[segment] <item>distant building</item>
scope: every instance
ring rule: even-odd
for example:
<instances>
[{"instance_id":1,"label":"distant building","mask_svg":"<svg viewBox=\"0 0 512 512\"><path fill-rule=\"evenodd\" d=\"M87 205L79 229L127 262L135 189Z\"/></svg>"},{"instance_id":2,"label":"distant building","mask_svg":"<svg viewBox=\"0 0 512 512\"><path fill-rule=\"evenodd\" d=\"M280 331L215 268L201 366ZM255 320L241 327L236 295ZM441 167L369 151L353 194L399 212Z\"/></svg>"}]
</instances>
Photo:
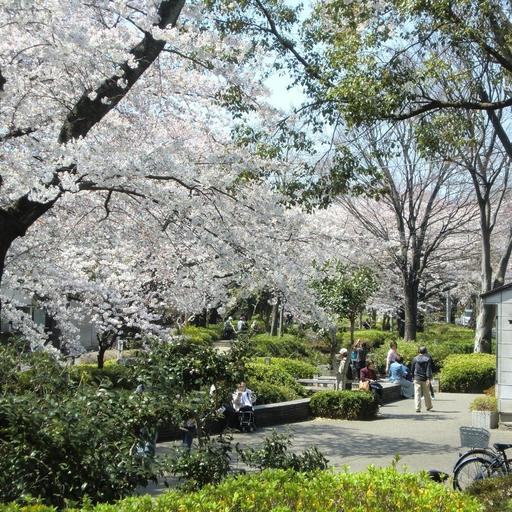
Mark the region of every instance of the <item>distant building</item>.
<instances>
[{"instance_id":1,"label":"distant building","mask_svg":"<svg viewBox=\"0 0 512 512\"><path fill-rule=\"evenodd\" d=\"M44 308L40 307L34 299L27 294L15 290L3 289L3 295L11 298L18 303L21 304L20 309L24 311L32 320L37 325L42 326L47 333L53 333L54 343L58 344L57 339L59 334L57 326L55 322L50 315L48 315ZM80 344L88 351L97 350L98 345L95 326L91 323L89 318L85 318L73 324L80 329ZM14 330L12 323L0 316L0 333L11 332ZM76 302L71 301L69 306L71 309Z\"/></svg>"}]
</instances>

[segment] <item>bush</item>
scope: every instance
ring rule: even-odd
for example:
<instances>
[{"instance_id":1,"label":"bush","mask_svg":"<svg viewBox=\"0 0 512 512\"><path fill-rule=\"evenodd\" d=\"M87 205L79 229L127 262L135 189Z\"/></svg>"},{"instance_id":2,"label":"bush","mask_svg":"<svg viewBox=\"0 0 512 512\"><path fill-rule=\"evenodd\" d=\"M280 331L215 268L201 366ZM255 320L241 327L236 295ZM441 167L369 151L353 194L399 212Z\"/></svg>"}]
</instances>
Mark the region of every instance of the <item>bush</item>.
<instances>
[{"instance_id":1,"label":"bush","mask_svg":"<svg viewBox=\"0 0 512 512\"><path fill-rule=\"evenodd\" d=\"M111 385L116 388L130 389L134 389L137 384L136 380L133 376L130 368L120 364L115 361L106 361L104 367L100 370L96 365L90 364L80 364L69 368L70 374L73 381L80 382L108 387Z\"/></svg>"},{"instance_id":2,"label":"bush","mask_svg":"<svg viewBox=\"0 0 512 512\"><path fill-rule=\"evenodd\" d=\"M270 358L270 363L265 363L264 358L255 358L255 362L262 364L263 363L279 368L280 370L288 373L297 379L300 378L311 378L318 373L318 367L307 362L295 359L285 358Z\"/></svg>"},{"instance_id":3,"label":"bush","mask_svg":"<svg viewBox=\"0 0 512 512\"><path fill-rule=\"evenodd\" d=\"M482 512L499 512L512 511L512 475L507 476L484 479L476 482L467 489L468 494L475 497L483 506Z\"/></svg>"},{"instance_id":4,"label":"bush","mask_svg":"<svg viewBox=\"0 0 512 512\"><path fill-rule=\"evenodd\" d=\"M393 468L378 468L370 467L367 471L359 473L334 473L327 471L303 473L292 470L266 470L257 474L232 477L215 486L209 485L193 493L174 490L154 498L147 496L127 498L113 505L99 505L87 508L87 512L132 512L136 510L147 512L181 512L185 510L215 512L228 511L247 512L251 511L296 512L395 512L481 512L481 507L475 498L432 482L425 474L399 472ZM24 507L12 504L4 506L0 512L54 512L51 508L35 505Z\"/></svg>"},{"instance_id":5,"label":"bush","mask_svg":"<svg viewBox=\"0 0 512 512\"><path fill-rule=\"evenodd\" d=\"M261 470L266 469L293 469L296 471L310 471L327 469L328 461L322 453L314 446L307 449L303 452L299 454L289 453L288 449L292 444L292 436L285 434L280 434L273 430L271 436L265 438L262 447L258 449L250 448L241 449L237 448L241 461L250 467L254 467Z\"/></svg>"},{"instance_id":6,"label":"bush","mask_svg":"<svg viewBox=\"0 0 512 512\"><path fill-rule=\"evenodd\" d=\"M446 358L440 376L440 386L443 392L467 392L474 393L481 392L495 383L496 367L496 359L494 355L488 354L470 354L466 355L453 355Z\"/></svg>"},{"instance_id":7,"label":"bush","mask_svg":"<svg viewBox=\"0 0 512 512\"><path fill-rule=\"evenodd\" d=\"M221 482L229 473L230 465L230 458L231 446L230 442L220 437L218 439L210 440L204 443L192 452L180 450L170 465L172 473L185 480L183 487L188 490L194 490L199 489L207 484L213 484Z\"/></svg>"},{"instance_id":8,"label":"bush","mask_svg":"<svg viewBox=\"0 0 512 512\"><path fill-rule=\"evenodd\" d=\"M425 331L417 333L417 342L420 344L427 345L431 343L446 343L455 345L460 344L464 345L468 344L473 345L474 331L468 328L447 323L433 323L428 325Z\"/></svg>"},{"instance_id":9,"label":"bush","mask_svg":"<svg viewBox=\"0 0 512 512\"><path fill-rule=\"evenodd\" d=\"M320 391L314 394L310 401L310 407L313 415L329 418L355 420L367 420L375 418L378 408L378 402L370 392L354 391Z\"/></svg>"},{"instance_id":10,"label":"bush","mask_svg":"<svg viewBox=\"0 0 512 512\"><path fill-rule=\"evenodd\" d=\"M254 362L249 362L246 366L246 378L248 387L252 388L262 383L266 383L284 387L290 391L295 393L299 396L305 396L305 388L297 382L292 375L278 367L269 364Z\"/></svg>"},{"instance_id":11,"label":"bush","mask_svg":"<svg viewBox=\"0 0 512 512\"><path fill-rule=\"evenodd\" d=\"M293 400L303 397L305 394L300 394L295 391L290 389L286 386L274 384L266 382L260 382L256 380L252 381L249 381L249 388L257 394L257 404L267 404Z\"/></svg>"},{"instance_id":12,"label":"bush","mask_svg":"<svg viewBox=\"0 0 512 512\"><path fill-rule=\"evenodd\" d=\"M387 339L394 339L393 334L388 332L375 329L364 329L354 331L354 339L359 339L363 342L366 342L370 350L378 347L384 344ZM389 343L386 344L389 346Z\"/></svg>"},{"instance_id":13,"label":"bush","mask_svg":"<svg viewBox=\"0 0 512 512\"><path fill-rule=\"evenodd\" d=\"M470 407L470 411L484 411L497 412L498 408L497 399L493 396L484 396L480 397L477 397L471 402Z\"/></svg>"},{"instance_id":14,"label":"bush","mask_svg":"<svg viewBox=\"0 0 512 512\"><path fill-rule=\"evenodd\" d=\"M258 356L265 356L289 358L300 358L307 357L310 352L305 342L292 335L286 334L281 337L266 335L268 334L260 334L250 338L253 346L253 355Z\"/></svg>"},{"instance_id":15,"label":"bush","mask_svg":"<svg viewBox=\"0 0 512 512\"><path fill-rule=\"evenodd\" d=\"M193 343L203 343L210 344L216 341L221 339L223 326L221 325L210 325L207 327L200 327L189 325L183 328L182 334Z\"/></svg>"},{"instance_id":16,"label":"bush","mask_svg":"<svg viewBox=\"0 0 512 512\"><path fill-rule=\"evenodd\" d=\"M145 485L156 477L159 471L157 463L147 465L145 457L136 454L134 448L143 441L141 431L150 431L162 414L147 395L131 396L83 387L74 394L68 394L37 396L32 394L18 395L7 395L0 400L0 501L16 500L27 495L41 498L44 502L61 507L68 501L79 501L87 494L92 501L108 501L128 495L139 485Z\"/></svg>"}]
</instances>

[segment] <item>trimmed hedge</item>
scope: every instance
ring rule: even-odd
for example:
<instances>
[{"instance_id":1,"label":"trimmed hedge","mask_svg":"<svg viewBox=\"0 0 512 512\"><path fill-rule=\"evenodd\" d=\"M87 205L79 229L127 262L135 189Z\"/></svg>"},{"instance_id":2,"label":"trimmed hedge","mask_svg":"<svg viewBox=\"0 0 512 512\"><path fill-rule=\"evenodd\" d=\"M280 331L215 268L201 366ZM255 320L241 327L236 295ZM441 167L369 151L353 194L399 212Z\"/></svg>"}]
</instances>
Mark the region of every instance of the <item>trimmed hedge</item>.
<instances>
[{"instance_id":1,"label":"trimmed hedge","mask_svg":"<svg viewBox=\"0 0 512 512\"><path fill-rule=\"evenodd\" d=\"M306 389L297 382L290 374L279 367L268 364L255 362L248 362L246 369L246 376L247 386L257 394L259 388L258 404L271 403L277 398L284 397L276 401L281 402L285 400L294 400L298 398L306 396Z\"/></svg>"},{"instance_id":2,"label":"trimmed hedge","mask_svg":"<svg viewBox=\"0 0 512 512\"><path fill-rule=\"evenodd\" d=\"M273 336L266 334L260 334L251 338L252 349L255 356L264 356L288 358L302 358L310 356L310 350L304 341L290 334L285 334L281 337Z\"/></svg>"},{"instance_id":3,"label":"trimmed hedge","mask_svg":"<svg viewBox=\"0 0 512 512\"><path fill-rule=\"evenodd\" d=\"M260 382L256 380L249 382L249 388L257 394L257 403L258 405L275 403L294 400L304 397L304 393L299 394L294 390L282 385L274 384L267 382Z\"/></svg>"},{"instance_id":4,"label":"trimmed hedge","mask_svg":"<svg viewBox=\"0 0 512 512\"><path fill-rule=\"evenodd\" d=\"M278 368L282 371L287 372L295 378L313 378L314 374L318 374L318 367L307 362L295 359L287 358L270 358L270 365ZM267 364L262 356L253 360L256 362L262 364Z\"/></svg>"},{"instance_id":5,"label":"trimmed hedge","mask_svg":"<svg viewBox=\"0 0 512 512\"><path fill-rule=\"evenodd\" d=\"M367 420L375 418L378 411L378 402L370 392L354 391L345 390L341 391L320 391L315 393L310 400L310 407L313 415L329 418L355 420Z\"/></svg>"},{"instance_id":6,"label":"trimmed hedge","mask_svg":"<svg viewBox=\"0 0 512 512\"><path fill-rule=\"evenodd\" d=\"M383 512L461 512L480 512L481 508L476 499L468 495L450 490L446 487L430 481L425 473L402 473L392 467L386 468L370 467L367 471L358 473L320 471L303 473L292 470L266 470L260 473L229 478L217 485L209 485L198 491L191 493L174 490L157 497L144 496L127 498L115 504L100 504L81 509L88 512L181 512L186 511L219 512L232 511L243 512L256 511L283 512ZM12 504L0 506L0 512L55 512L52 508L39 505L22 506Z\"/></svg>"},{"instance_id":7,"label":"trimmed hedge","mask_svg":"<svg viewBox=\"0 0 512 512\"><path fill-rule=\"evenodd\" d=\"M210 344L216 341L221 339L223 330L223 325L212 324L207 327L198 327L190 325L183 328L182 333L186 338L194 343L203 343Z\"/></svg>"},{"instance_id":8,"label":"trimmed hedge","mask_svg":"<svg viewBox=\"0 0 512 512\"><path fill-rule=\"evenodd\" d=\"M494 385L496 373L496 356L489 354L469 354L465 355L452 355L446 358L444 365L440 374L440 386L442 391L449 392L463 392L478 393Z\"/></svg>"},{"instance_id":9,"label":"trimmed hedge","mask_svg":"<svg viewBox=\"0 0 512 512\"><path fill-rule=\"evenodd\" d=\"M395 338L392 332L387 331L383 331L376 329L363 329L354 331L354 340L360 339L362 342L366 342L370 349L376 348L384 344L385 344L386 340L390 340ZM349 333L347 333L345 337L349 340ZM389 341L388 341L387 346L389 346Z\"/></svg>"},{"instance_id":10,"label":"trimmed hedge","mask_svg":"<svg viewBox=\"0 0 512 512\"><path fill-rule=\"evenodd\" d=\"M442 322L429 324L425 331L417 333L417 343L427 345L430 343L442 343L461 344L465 345L468 344L473 345L474 337L474 331L466 327L458 326L453 324L443 323Z\"/></svg>"}]
</instances>

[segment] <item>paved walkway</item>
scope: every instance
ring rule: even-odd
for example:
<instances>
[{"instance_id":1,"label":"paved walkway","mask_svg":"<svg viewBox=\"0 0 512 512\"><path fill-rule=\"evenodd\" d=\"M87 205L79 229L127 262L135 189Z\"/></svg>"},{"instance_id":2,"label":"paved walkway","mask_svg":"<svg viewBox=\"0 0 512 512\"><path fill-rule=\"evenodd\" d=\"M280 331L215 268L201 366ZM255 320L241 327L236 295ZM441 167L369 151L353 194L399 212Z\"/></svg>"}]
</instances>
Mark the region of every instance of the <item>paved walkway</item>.
<instances>
[{"instance_id":1,"label":"paved walkway","mask_svg":"<svg viewBox=\"0 0 512 512\"><path fill-rule=\"evenodd\" d=\"M476 395L461 394L437 393L433 404L435 409L429 412L415 413L413 400L403 400L381 407L378 419L371 421L357 421L335 420L317 418L309 421L258 429L255 433L235 434L233 440L243 446L257 446L274 429L280 432L288 431L294 435L293 451L301 451L315 444L335 468L342 468L345 464L353 471L363 470L370 464L381 466L388 466L398 453L400 457L399 467L405 466L414 471L425 469L439 469L450 474L458 455L460 446L459 426L471 426L471 414L469 410L469 404ZM490 442L505 442L512 443L512 431L492 430ZM175 443L160 443L159 452L164 452ZM161 487L156 487L148 492L157 492Z\"/></svg>"}]
</instances>

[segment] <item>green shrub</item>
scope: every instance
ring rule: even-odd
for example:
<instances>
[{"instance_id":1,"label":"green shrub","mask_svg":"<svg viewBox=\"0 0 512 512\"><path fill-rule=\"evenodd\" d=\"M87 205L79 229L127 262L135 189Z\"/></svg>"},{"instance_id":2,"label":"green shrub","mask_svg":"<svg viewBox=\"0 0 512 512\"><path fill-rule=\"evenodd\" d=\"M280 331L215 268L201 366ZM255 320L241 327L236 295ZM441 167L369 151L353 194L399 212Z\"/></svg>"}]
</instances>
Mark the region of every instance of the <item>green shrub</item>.
<instances>
[{"instance_id":1,"label":"green shrub","mask_svg":"<svg viewBox=\"0 0 512 512\"><path fill-rule=\"evenodd\" d=\"M474 393L481 392L495 383L496 367L496 359L494 355L488 354L469 354L465 355L452 355L446 358L444 365L440 374L440 386L443 392L470 392Z\"/></svg>"},{"instance_id":2,"label":"green shrub","mask_svg":"<svg viewBox=\"0 0 512 512\"><path fill-rule=\"evenodd\" d=\"M277 512L430 512L482 512L481 506L475 498L466 494L453 491L428 479L427 474L398 472L395 468L380 468L370 467L367 471L358 473L321 471L306 473L280 469L268 470L256 474L231 477L216 485L209 485L193 493L174 490L154 498L147 496L127 498L115 504L102 504L81 509L85 512L181 512L186 511L223 512L227 511L246 512L262 511ZM0 508L0 512L55 512L52 508L39 505L24 506L9 504Z\"/></svg>"},{"instance_id":3,"label":"green shrub","mask_svg":"<svg viewBox=\"0 0 512 512\"><path fill-rule=\"evenodd\" d=\"M286 358L270 358L270 363L265 363L265 358L255 358L254 362L268 364L288 373L295 378L311 378L318 373L318 367L307 362L296 359Z\"/></svg>"},{"instance_id":4,"label":"green shrub","mask_svg":"<svg viewBox=\"0 0 512 512\"><path fill-rule=\"evenodd\" d=\"M189 325L184 327L182 333L186 338L195 343L203 343L210 344L216 341L221 339L222 333L222 326L212 325L207 326L209 327L200 327Z\"/></svg>"},{"instance_id":5,"label":"green shrub","mask_svg":"<svg viewBox=\"0 0 512 512\"><path fill-rule=\"evenodd\" d=\"M279 434L274 429L269 437L265 437L262 447L257 449L251 448L237 449L241 461L250 467L254 467L261 470L266 469L293 469L296 471L310 471L327 469L328 461L322 453L314 446L307 449L303 452L299 454L289 453L288 449L292 444L292 436L285 434Z\"/></svg>"},{"instance_id":6,"label":"green shrub","mask_svg":"<svg viewBox=\"0 0 512 512\"><path fill-rule=\"evenodd\" d=\"M307 357L310 352L307 345L303 340L299 339L292 335L286 334L281 337L266 335L268 334L259 334L251 338L251 341L253 349L253 355L258 356L264 356L290 358L300 358Z\"/></svg>"},{"instance_id":7,"label":"green shrub","mask_svg":"<svg viewBox=\"0 0 512 512\"><path fill-rule=\"evenodd\" d=\"M252 380L252 381L256 380L264 382L268 382L274 384L287 386L298 391L300 390L300 386L293 377L292 375L275 365L253 361L248 362L246 365L246 371L247 381Z\"/></svg>"},{"instance_id":8,"label":"green shrub","mask_svg":"<svg viewBox=\"0 0 512 512\"><path fill-rule=\"evenodd\" d=\"M329 418L356 420L367 420L375 418L379 405L372 393L359 391L320 391L315 393L310 400L310 407L313 415Z\"/></svg>"},{"instance_id":9,"label":"green shrub","mask_svg":"<svg viewBox=\"0 0 512 512\"><path fill-rule=\"evenodd\" d=\"M249 388L256 393L257 399L257 404L267 404L293 400L303 397L304 393L300 394L293 390L291 390L287 387L282 385L274 384L267 382L260 382L256 380L253 381L249 380Z\"/></svg>"},{"instance_id":10,"label":"green shrub","mask_svg":"<svg viewBox=\"0 0 512 512\"><path fill-rule=\"evenodd\" d=\"M130 389L134 389L137 384L136 380L132 374L132 370L128 367L120 364L115 361L106 361L103 368L99 369L95 364L81 364L70 367L70 376L74 382L82 382L88 384L100 385L108 387L111 385L116 388Z\"/></svg>"},{"instance_id":11,"label":"green shrub","mask_svg":"<svg viewBox=\"0 0 512 512\"><path fill-rule=\"evenodd\" d=\"M304 387L297 382L293 376L279 367L268 364L256 362L249 362L246 366L246 379L248 387L256 392L257 387L264 383L270 384L286 388L291 393L295 393L297 398L306 395Z\"/></svg>"},{"instance_id":12,"label":"green shrub","mask_svg":"<svg viewBox=\"0 0 512 512\"><path fill-rule=\"evenodd\" d=\"M385 343L385 341L390 339L394 339L393 334L388 332L375 329L365 329L361 330L356 330L354 333L354 339L359 339L363 342L366 342L370 349L377 348Z\"/></svg>"},{"instance_id":13,"label":"green shrub","mask_svg":"<svg viewBox=\"0 0 512 512\"><path fill-rule=\"evenodd\" d=\"M483 411L498 412L498 406L497 399L493 396L480 396L482 397L477 397L471 402L470 407L470 411Z\"/></svg>"},{"instance_id":14,"label":"green shrub","mask_svg":"<svg viewBox=\"0 0 512 512\"><path fill-rule=\"evenodd\" d=\"M483 508L482 512L501 512L512 511L512 475L507 476L491 478L480 480L471 485L467 490L468 494L475 497L482 504Z\"/></svg>"},{"instance_id":15,"label":"green shrub","mask_svg":"<svg viewBox=\"0 0 512 512\"><path fill-rule=\"evenodd\" d=\"M422 332L417 332L417 342L420 344L427 345L432 342L436 343L467 344L473 344L474 333L472 329L447 323L432 323Z\"/></svg>"},{"instance_id":16,"label":"green shrub","mask_svg":"<svg viewBox=\"0 0 512 512\"><path fill-rule=\"evenodd\" d=\"M135 396L82 387L74 394L66 394L37 396L32 394L4 396L0 401L0 501L16 500L27 495L39 497L46 503L61 507L68 501L79 501L87 494L92 501L108 501L128 495L139 485L145 485L157 476L159 469L157 463L147 465L144 458L133 451L141 441L143 428L147 432L156 425L161 412L148 395Z\"/></svg>"},{"instance_id":17,"label":"green shrub","mask_svg":"<svg viewBox=\"0 0 512 512\"><path fill-rule=\"evenodd\" d=\"M191 452L179 450L171 463L171 471L185 481L183 487L188 490L194 490L199 489L207 484L213 484L221 482L228 474L230 467L230 458L231 446L230 442L220 437L217 439L209 440Z\"/></svg>"}]
</instances>

